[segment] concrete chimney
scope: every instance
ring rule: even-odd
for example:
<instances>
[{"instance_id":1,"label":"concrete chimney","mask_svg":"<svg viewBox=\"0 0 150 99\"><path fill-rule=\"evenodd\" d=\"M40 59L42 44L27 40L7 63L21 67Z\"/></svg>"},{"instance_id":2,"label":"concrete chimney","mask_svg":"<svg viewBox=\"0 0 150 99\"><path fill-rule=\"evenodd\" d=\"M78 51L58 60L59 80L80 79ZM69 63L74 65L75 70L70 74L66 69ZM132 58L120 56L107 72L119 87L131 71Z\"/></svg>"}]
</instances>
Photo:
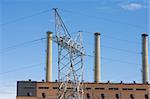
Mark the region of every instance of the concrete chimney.
<instances>
[{"instance_id":1,"label":"concrete chimney","mask_svg":"<svg viewBox=\"0 0 150 99\"><path fill-rule=\"evenodd\" d=\"M148 57L148 35L146 34L142 34L142 80L144 84L149 82L149 70Z\"/></svg>"},{"instance_id":2,"label":"concrete chimney","mask_svg":"<svg viewBox=\"0 0 150 99\"><path fill-rule=\"evenodd\" d=\"M100 33L95 33L95 57L94 62L95 60L95 65L94 68L95 66L94 71L94 81L96 82L100 82Z\"/></svg>"},{"instance_id":3,"label":"concrete chimney","mask_svg":"<svg viewBox=\"0 0 150 99\"><path fill-rule=\"evenodd\" d=\"M46 82L52 82L52 32L47 32L47 50L46 53L47 55L46 58L47 56L46 61Z\"/></svg>"}]
</instances>

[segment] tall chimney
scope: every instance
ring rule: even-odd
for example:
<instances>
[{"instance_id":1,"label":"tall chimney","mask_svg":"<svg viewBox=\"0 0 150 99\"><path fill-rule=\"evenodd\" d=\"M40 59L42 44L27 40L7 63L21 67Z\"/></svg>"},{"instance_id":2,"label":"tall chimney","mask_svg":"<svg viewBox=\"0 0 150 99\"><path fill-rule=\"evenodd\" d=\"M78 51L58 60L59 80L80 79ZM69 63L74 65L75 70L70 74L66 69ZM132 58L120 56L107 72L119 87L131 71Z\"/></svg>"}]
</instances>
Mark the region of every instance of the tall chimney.
<instances>
[{"instance_id":1,"label":"tall chimney","mask_svg":"<svg viewBox=\"0 0 150 99\"><path fill-rule=\"evenodd\" d=\"M149 79L149 67L148 64L149 66L148 61L148 35L146 34L142 34L142 79L143 83L148 83Z\"/></svg>"},{"instance_id":2,"label":"tall chimney","mask_svg":"<svg viewBox=\"0 0 150 99\"><path fill-rule=\"evenodd\" d=\"M52 32L49 32L48 30L47 35L47 50L46 53L47 55L46 58L47 56L46 61L46 82L51 82L52 80Z\"/></svg>"},{"instance_id":3,"label":"tall chimney","mask_svg":"<svg viewBox=\"0 0 150 99\"><path fill-rule=\"evenodd\" d=\"M96 32L98 33L95 33L95 60L94 58L95 63L94 74L94 81L96 82L100 82L100 33Z\"/></svg>"}]
</instances>

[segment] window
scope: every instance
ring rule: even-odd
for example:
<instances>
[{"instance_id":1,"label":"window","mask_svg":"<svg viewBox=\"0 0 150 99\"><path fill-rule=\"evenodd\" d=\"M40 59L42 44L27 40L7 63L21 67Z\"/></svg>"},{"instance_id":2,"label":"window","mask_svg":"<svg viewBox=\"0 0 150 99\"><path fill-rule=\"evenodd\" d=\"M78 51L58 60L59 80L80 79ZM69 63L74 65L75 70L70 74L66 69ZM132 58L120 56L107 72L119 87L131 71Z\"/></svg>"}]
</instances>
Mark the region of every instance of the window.
<instances>
[{"instance_id":1,"label":"window","mask_svg":"<svg viewBox=\"0 0 150 99\"><path fill-rule=\"evenodd\" d=\"M105 88L101 88L97 87L97 88L94 89L96 90L105 90Z\"/></svg>"},{"instance_id":2,"label":"window","mask_svg":"<svg viewBox=\"0 0 150 99\"><path fill-rule=\"evenodd\" d=\"M86 94L87 98L88 99L90 99L90 94L88 93Z\"/></svg>"},{"instance_id":3,"label":"window","mask_svg":"<svg viewBox=\"0 0 150 99\"><path fill-rule=\"evenodd\" d=\"M109 88L109 90L120 90L117 88Z\"/></svg>"},{"instance_id":4,"label":"window","mask_svg":"<svg viewBox=\"0 0 150 99\"><path fill-rule=\"evenodd\" d=\"M123 88L123 90L134 90L131 88Z\"/></svg>"},{"instance_id":5,"label":"window","mask_svg":"<svg viewBox=\"0 0 150 99\"><path fill-rule=\"evenodd\" d=\"M74 89L72 88L66 88L69 89Z\"/></svg>"},{"instance_id":6,"label":"window","mask_svg":"<svg viewBox=\"0 0 150 99\"><path fill-rule=\"evenodd\" d=\"M105 97L105 95L103 94L101 94L101 99L104 99Z\"/></svg>"},{"instance_id":7,"label":"window","mask_svg":"<svg viewBox=\"0 0 150 99\"><path fill-rule=\"evenodd\" d=\"M135 99L133 94L130 94L130 99Z\"/></svg>"},{"instance_id":8,"label":"window","mask_svg":"<svg viewBox=\"0 0 150 99\"><path fill-rule=\"evenodd\" d=\"M49 87L39 87L39 89L49 89Z\"/></svg>"},{"instance_id":9,"label":"window","mask_svg":"<svg viewBox=\"0 0 150 99\"><path fill-rule=\"evenodd\" d=\"M29 92L28 91L27 96L32 96L32 94L33 93Z\"/></svg>"},{"instance_id":10,"label":"window","mask_svg":"<svg viewBox=\"0 0 150 99\"><path fill-rule=\"evenodd\" d=\"M148 94L145 94L145 99L149 99Z\"/></svg>"},{"instance_id":11,"label":"window","mask_svg":"<svg viewBox=\"0 0 150 99\"><path fill-rule=\"evenodd\" d=\"M143 89L143 91L147 89L137 88L136 90L142 91Z\"/></svg>"},{"instance_id":12,"label":"window","mask_svg":"<svg viewBox=\"0 0 150 99\"><path fill-rule=\"evenodd\" d=\"M24 89L35 89L35 87L24 87Z\"/></svg>"},{"instance_id":13,"label":"window","mask_svg":"<svg viewBox=\"0 0 150 99\"><path fill-rule=\"evenodd\" d=\"M116 93L116 99L119 99L120 98L118 93L117 95Z\"/></svg>"},{"instance_id":14,"label":"window","mask_svg":"<svg viewBox=\"0 0 150 99\"><path fill-rule=\"evenodd\" d=\"M53 87L53 89L60 89L57 87Z\"/></svg>"},{"instance_id":15,"label":"window","mask_svg":"<svg viewBox=\"0 0 150 99\"><path fill-rule=\"evenodd\" d=\"M45 98L46 96L46 94L44 93L42 93L42 97Z\"/></svg>"},{"instance_id":16,"label":"window","mask_svg":"<svg viewBox=\"0 0 150 99\"><path fill-rule=\"evenodd\" d=\"M90 90L92 89L88 87L85 89Z\"/></svg>"}]
</instances>

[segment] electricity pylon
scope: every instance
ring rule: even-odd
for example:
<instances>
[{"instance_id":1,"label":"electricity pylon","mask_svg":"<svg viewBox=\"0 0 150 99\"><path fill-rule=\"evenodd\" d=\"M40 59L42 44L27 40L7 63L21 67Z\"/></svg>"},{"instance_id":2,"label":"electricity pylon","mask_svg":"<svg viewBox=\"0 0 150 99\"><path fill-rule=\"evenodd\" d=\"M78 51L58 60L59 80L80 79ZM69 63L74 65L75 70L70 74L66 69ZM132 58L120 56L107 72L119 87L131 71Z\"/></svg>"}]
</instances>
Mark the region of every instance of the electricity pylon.
<instances>
[{"instance_id":1,"label":"electricity pylon","mask_svg":"<svg viewBox=\"0 0 150 99\"><path fill-rule=\"evenodd\" d=\"M81 33L80 31L79 33L75 39L73 39L69 33L69 32L66 27L57 10L58 9L54 9L55 15L55 34L54 39L55 37L55 42L57 43L58 47L58 81L61 82L61 83L58 89L58 99L82 99L83 97L83 92L82 83L81 83L83 80L83 60L84 52L85 52L82 44Z\"/></svg>"}]
</instances>

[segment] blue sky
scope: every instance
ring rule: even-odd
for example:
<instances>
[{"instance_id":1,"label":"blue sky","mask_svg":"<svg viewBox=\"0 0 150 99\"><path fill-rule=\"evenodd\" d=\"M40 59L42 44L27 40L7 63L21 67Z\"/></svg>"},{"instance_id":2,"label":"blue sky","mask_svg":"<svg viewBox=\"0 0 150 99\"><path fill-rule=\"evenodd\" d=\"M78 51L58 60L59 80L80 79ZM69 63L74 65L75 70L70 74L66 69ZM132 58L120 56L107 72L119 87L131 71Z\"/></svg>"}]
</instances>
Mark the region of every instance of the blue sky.
<instances>
[{"instance_id":1,"label":"blue sky","mask_svg":"<svg viewBox=\"0 0 150 99\"><path fill-rule=\"evenodd\" d=\"M148 11L149 7L148 0L83 0L79 0L73 1L65 0L61 1L57 0L7 0L1 0L0 4L0 33L1 43L0 57L1 61L0 68L0 95L1 99L15 99L16 93L16 81L22 80L26 80L31 79L36 81L40 81L45 78L45 56L46 42L45 40L41 40L34 42L31 41L42 38L46 36L46 31L50 30L54 32L54 14L51 8L59 8L59 12L61 15L68 29L73 36L80 30L84 31L83 32L83 41L86 52L90 55L93 55L94 47L94 38L93 33L97 31L101 33L101 53L102 57L101 64L101 78L104 83L109 80L113 82L119 82L122 80L125 82L132 82L134 81L141 82L141 34L144 32L149 34L149 21L148 17L149 15ZM93 57L85 57L84 66L85 70L84 71L86 76L84 81L93 82ZM57 46L54 42L53 47L53 80L57 79Z\"/></svg>"}]
</instances>

